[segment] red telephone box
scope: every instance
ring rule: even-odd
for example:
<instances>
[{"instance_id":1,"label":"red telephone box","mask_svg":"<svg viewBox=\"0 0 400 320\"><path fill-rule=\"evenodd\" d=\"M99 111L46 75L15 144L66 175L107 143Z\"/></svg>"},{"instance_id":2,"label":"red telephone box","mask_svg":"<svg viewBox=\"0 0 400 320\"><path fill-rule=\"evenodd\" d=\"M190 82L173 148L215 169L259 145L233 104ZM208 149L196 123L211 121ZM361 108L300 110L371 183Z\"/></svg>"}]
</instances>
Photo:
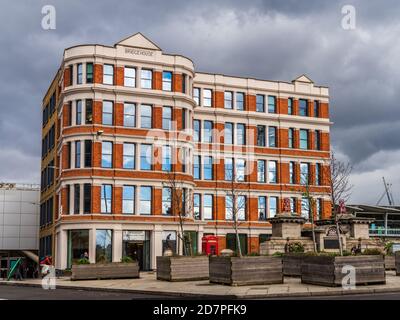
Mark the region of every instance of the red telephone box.
<instances>
[{"instance_id":1,"label":"red telephone box","mask_svg":"<svg viewBox=\"0 0 400 320\"><path fill-rule=\"evenodd\" d=\"M218 240L217 236L209 235L205 236L203 236L202 241L202 252L206 254L207 255L217 255L218 253Z\"/></svg>"}]
</instances>

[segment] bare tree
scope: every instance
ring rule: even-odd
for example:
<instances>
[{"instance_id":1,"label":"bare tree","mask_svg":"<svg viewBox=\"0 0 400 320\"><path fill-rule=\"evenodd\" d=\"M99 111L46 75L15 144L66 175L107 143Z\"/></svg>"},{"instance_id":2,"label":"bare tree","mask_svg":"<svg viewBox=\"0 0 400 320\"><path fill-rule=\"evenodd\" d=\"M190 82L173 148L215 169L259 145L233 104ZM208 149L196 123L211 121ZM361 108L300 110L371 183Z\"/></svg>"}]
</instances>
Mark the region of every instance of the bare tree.
<instances>
[{"instance_id":1,"label":"bare tree","mask_svg":"<svg viewBox=\"0 0 400 320\"><path fill-rule=\"evenodd\" d=\"M328 171L326 177L331 188L331 196L332 206L334 207L339 204L339 200L348 201L351 195L353 185L351 185L349 180L353 167L349 162L345 162L338 160L335 156L334 152L332 151L329 161L329 165L327 168ZM336 210L333 211L336 212Z\"/></svg>"},{"instance_id":2,"label":"bare tree","mask_svg":"<svg viewBox=\"0 0 400 320\"><path fill-rule=\"evenodd\" d=\"M311 223L312 233L313 246L314 252L317 252L317 248L315 232L315 214L316 200L311 190L310 183L310 173L308 172L301 172L300 177L300 183L304 186L303 199L302 199L304 209L308 211L310 223ZM305 204L303 201L306 200Z\"/></svg>"},{"instance_id":3,"label":"bare tree","mask_svg":"<svg viewBox=\"0 0 400 320\"><path fill-rule=\"evenodd\" d=\"M192 249L191 240L189 236L185 232L184 228L184 224L186 220L190 218L193 206L192 205L192 193L189 189L184 186L184 181L180 179L179 174L175 170L171 170L171 171L167 173L167 181L162 183L166 187L170 189L169 197L170 196L171 207L167 208L173 216L177 216L179 221L179 227L180 231L178 234L178 238L182 240L183 246L183 251L185 255L193 256L194 254Z\"/></svg>"},{"instance_id":4,"label":"bare tree","mask_svg":"<svg viewBox=\"0 0 400 320\"><path fill-rule=\"evenodd\" d=\"M338 239L340 254L343 255L343 245L341 240L340 221L343 214L343 209L339 210L339 202L343 201L343 204L349 200L352 191L353 185L351 185L349 180L353 167L349 162L345 162L338 160L335 156L334 152L332 151L329 161L329 165L325 167L325 173L324 175L327 182L330 187L330 193L332 208L332 213L335 221L336 231Z\"/></svg>"},{"instance_id":5,"label":"bare tree","mask_svg":"<svg viewBox=\"0 0 400 320\"><path fill-rule=\"evenodd\" d=\"M226 192L226 202L227 206L226 211L228 216L226 218L232 221L232 226L235 232L237 252L238 256L242 258L242 250L240 242L239 231L239 227L245 219L246 197L246 191L240 186L243 186L244 178L245 177L244 172L240 174L237 174L234 167L232 162L232 168L226 172L226 180L229 180L229 185L225 192Z\"/></svg>"}]
</instances>

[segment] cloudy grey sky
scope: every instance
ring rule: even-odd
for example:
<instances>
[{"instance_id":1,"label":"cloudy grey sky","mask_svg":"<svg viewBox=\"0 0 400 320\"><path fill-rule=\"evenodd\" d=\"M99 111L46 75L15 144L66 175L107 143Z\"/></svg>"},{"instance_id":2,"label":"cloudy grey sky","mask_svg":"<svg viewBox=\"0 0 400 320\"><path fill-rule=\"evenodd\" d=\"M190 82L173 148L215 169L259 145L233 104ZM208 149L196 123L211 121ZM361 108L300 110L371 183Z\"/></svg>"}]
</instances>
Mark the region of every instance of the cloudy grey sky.
<instances>
[{"instance_id":1,"label":"cloudy grey sky","mask_svg":"<svg viewBox=\"0 0 400 320\"><path fill-rule=\"evenodd\" d=\"M331 95L332 143L337 155L355 165L351 179L354 186L352 202L375 203L383 190L382 175L392 182L395 202L400 203L400 134L399 84L400 80L400 44L398 40L400 32L400 2L395 0L347 1L316 0L224 1L129 0L109 1L54 1L2 0L0 14L0 109L0 181L40 182L40 158L41 100L60 63L64 48L81 43L98 43L112 45L124 37L140 31L169 53L180 53L193 59L197 70L202 71L287 81L305 73L318 84L329 86ZM342 5L351 4L356 8L356 30L344 30L341 25ZM56 30L42 30L41 25L43 5L54 5L56 9Z\"/></svg>"}]
</instances>

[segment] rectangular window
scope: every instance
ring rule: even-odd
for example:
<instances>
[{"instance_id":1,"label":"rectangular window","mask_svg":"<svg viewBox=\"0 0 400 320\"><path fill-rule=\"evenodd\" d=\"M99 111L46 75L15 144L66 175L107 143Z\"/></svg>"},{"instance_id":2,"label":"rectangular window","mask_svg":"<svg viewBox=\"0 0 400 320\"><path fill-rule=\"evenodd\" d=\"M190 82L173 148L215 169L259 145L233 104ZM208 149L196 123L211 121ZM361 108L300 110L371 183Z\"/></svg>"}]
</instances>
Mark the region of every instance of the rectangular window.
<instances>
[{"instance_id":1,"label":"rectangular window","mask_svg":"<svg viewBox=\"0 0 400 320\"><path fill-rule=\"evenodd\" d=\"M322 185L321 184L321 164L319 163L317 163L315 167L316 172L315 173L315 184L318 186Z\"/></svg>"},{"instance_id":2,"label":"rectangular window","mask_svg":"<svg viewBox=\"0 0 400 320\"><path fill-rule=\"evenodd\" d=\"M141 111L141 128L152 128L152 106L150 105L146 105L142 104L140 109Z\"/></svg>"},{"instance_id":3,"label":"rectangular window","mask_svg":"<svg viewBox=\"0 0 400 320\"><path fill-rule=\"evenodd\" d=\"M69 68L70 72L69 77L69 85L72 85L73 83L73 65L70 65Z\"/></svg>"},{"instance_id":4,"label":"rectangular window","mask_svg":"<svg viewBox=\"0 0 400 320\"><path fill-rule=\"evenodd\" d=\"M274 96L268 96L268 113L275 113L277 112L276 107L276 97Z\"/></svg>"},{"instance_id":5,"label":"rectangular window","mask_svg":"<svg viewBox=\"0 0 400 320\"><path fill-rule=\"evenodd\" d=\"M172 91L172 72L164 71L162 73L162 90L167 91Z\"/></svg>"},{"instance_id":6,"label":"rectangular window","mask_svg":"<svg viewBox=\"0 0 400 320\"><path fill-rule=\"evenodd\" d=\"M127 127L135 127L136 125L136 119L135 115L136 111L136 105L133 103L124 103L124 126Z\"/></svg>"},{"instance_id":7,"label":"rectangular window","mask_svg":"<svg viewBox=\"0 0 400 320\"><path fill-rule=\"evenodd\" d=\"M320 109L319 105L320 105L318 100L315 100L313 105L314 109L314 117L319 117L319 111Z\"/></svg>"},{"instance_id":8,"label":"rectangular window","mask_svg":"<svg viewBox=\"0 0 400 320\"><path fill-rule=\"evenodd\" d=\"M303 217L307 220L309 220L310 214L310 202L308 198L304 197L303 197L301 201L301 216Z\"/></svg>"},{"instance_id":9,"label":"rectangular window","mask_svg":"<svg viewBox=\"0 0 400 320\"><path fill-rule=\"evenodd\" d=\"M152 145L146 144L142 144L140 149L140 169L143 170L151 170L152 158Z\"/></svg>"},{"instance_id":10,"label":"rectangular window","mask_svg":"<svg viewBox=\"0 0 400 320\"><path fill-rule=\"evenodd\" d=\"M275 161L269 161L268 164L268 171L269 183L277 183L277 162Z\"/></svg>"},{"instance_id":11,"label":"rectangular window","mask_svg":"<svg viewBox=\"0 0 400 320\"><path fill-rule=\"evenodd\" d=\"M149 215L151 214L152 202L152 187L148 186L141 186L140 189L140 214L143 215Z\"/></svg>"},{"instance_id":12,"label":"rectangular window","mask_svg":"<svg viewBox=\"0 0 400 320\"><path fill-rule=\"evenodd\" d=\"M193 88L193 98L198 106L200 105L200 88Z\"/></svg>"},{"instance_id":13,"label":"rectangular window","mask_svg":"<svg viewBox=\"0 0 400 320\"><path fill-rule=\"evenodd\" d=\"M96 263L108 263L112 261L112 235L113 231L111 230L104 230L96 229L96 259Z\"/></svg>"},{"instance_id":14,"label":"rectangular window","mask_svg":"<svg viewBox=\"0 0 400 320\"><path fill-rule=\"evenodd\" d=\"M227 109L232 109L233 107L233 92L229 91L225 91L224 94L224 107Z\"/></svg>"},{"instance_id":15,"label":"rectangular window","mask_svg":"<svg viewBox=\"0 0 400 320\"><path fill-rule=\"evenodd\" d=\"M205 220L212 220L213 218L213 195L209 194L205 194L203 198L204 203L203 204L204 211L203 214Z\"/></svg>"},{"instance_id":16,"label":"rectangular window","mask_svg":"<svg viewBox=\"0 0 400 320\"><path fill-rule=\"evenodd\" d=\"M181 113L182 123L182 130L185 130L187 127L187 110L184 108L181 109L182 115Z\"/></svg>"},{"instance_id":17,"label":"rectangular window","mask_svg":"<svg viewBox=\"0 0 400 320\"><path fill-rule=\"evenodd\" d=\"M268 129L268 146L271 147L277 147L277 128L275 127L269 126Z\"/></svg>"},{"instance_id":18,"label":"rectangular window","mask_svg":"<svg viewBox=\"0 0 400 320\"><path fill-rule=\"evenodd\" d=\"M204 169L203 167L204 179L207 180L213 180L213 164L212 157L210 156L205 156L204 159Z\"/></svg>"},{"instance_id":19,"label":"rectangular window","mask_svg":"<svg viewBox=\"0 0 400 320\"><path fill-rule=\"evenodd\" d=\"M195 157L194 155L194 160L193 171L194 179L201 179L201 157L197 155Z\"/></svg>"},{"instance_id":20,"label":"rectangular window","mask_svg":"<svg viewBox=\"0 0 400 320\"><path fill-rule=\"evenodd\" d=\"M111 213L112 207L112 185L107 184L103 184L101 187L101 213Z\"/></svg>"},{"instance_id":21,"label":"rectangular window","mask_svg":"<svg viewBox=\"0 0 400 320\"><path fill-rule=\"evenodd\" d=\"M74 184L74 214L79 214L80 212L80 185L78 184Z\"/></svg>"},{"instance_id":22,"label":"rectangular window","mask_svg":"<svg viewBox=\"0 0 400 320\"><path fill-rule=\"evenodd\" d=\"M123 204L122 213L125 214L134 214L135 208L135 186L123 186Z\"/></svg>"},{"instance_id":23,"label":"rectangular window","mask_svg":"<svg viewBox=\"0 0 400 320\"><path fill-rule=\"evenodd\" d=\"M307 150L309 146L308 141L308 130L304 129L300 129L300 134L299 132L300 138L300 149L304 149Z\"/></svg>"},{"instance_id":24,"label":"rectangular window","mask_svg":"<svg viewBox=\"0 0 400 320\"><path fill-rule=\"evenodd\" d=\"M291 184L295 184L296 180L295 171L295 162L290 162L289 165L289 183Z\"/></svg>"},{"instance_id":25,"label":"rectangular window","mask_svg":"<svg viewBox=\"0 0 400 320\"><path fill-rule=\"evenodd\" d=\"M201 195L196 193L193 196L193 201L194 210L193 212L195 221L196 220L201 220Z\"/></svg>"},{"instance_id":26,"label":"rectangular window","mask_svg":"<svg viewBox=\"0 0 400 320\"><path fill-rule=\"evenodd\" d=\"M80 168L81 166L80 167L81 151L81 141L75 141L75 168Z\"/></svg>"},{"instance_id":27,"label":"rectangular window","mask_svg":"<svg viewBox=\"0 0 400 320\"><path fill-rule=\"evenodd\" d=\"M203 89L203 106L206 107L211 107L212 105L212 90L210 89Z\"/></svg>"},{"instance_id":28,"label":"rectangular window","mask_svg":"<svg viewBox=\"0 0 400 320\"><path fill-rule=\"evenodd\" d=\"M132 67L125 67L124 70L124 86L132 87L136 87L136 68Z\"/></svg>"},{"instance_id":29,"label":"rectangular window","mask_svg":"<svg viewBox=\"0 0 400 320\"><path fill-rule=\"evenodd\" d=\"M265 161L266 162L267 161L263 160L258 160L257 163L257 181L263 183L267 182L266 181Z\"/></svg>"},{"instance_id":30,"label":"rectangular window","mask_svg":"<svg viewBox=\"0 0 400 320\"><path fill-rule=\"evenodd\" d=\"M107 84L112 85L114 84L114 66L109 64L104 64L103 69L103 84Z\"/></svg>"},{"instance_id":31,"label":"rectangular window","mask_svg":"<svg viewBox=\"0 0 400 320\"><path fill-rule=\"evenodd\" d=\"M233 197L230 195L226 195L225 198L225 220L233 220L233 213L234 215L233 208Z\"/></svg>"},{"instance_id":32,"label":"rectangular window","mask_svg":"<svg viewBox=\"0 0 400 320\"><path fill-rule=\"evenodd\" d=\"M171 158L172 154L172 150L171 146L163 146L162 149L162 170L165 171L170 172L172 169L172 160Z\"/></svg>"},{"instance_id":33,"label":"rectangular window","mask_svg":"<svg viewBox=\"0 0 400 320\"><path fill-rule=\"evenodd\" d=\"M103 140L102 145L101 166L104 168L112 168L112 164L113 148L113 144L112 142L104 141Z\"/></svg>"},{"instance_id":34,"label":"rectangular window","mask_svg":"<svg viewBox=\"0 0 400 320\"><path fill-rule=\"evenodd\" d=\"M293 107L293 98L288 98L288 115L292 115L294 114L293 109L294 105Z\"/></svg>"},{"instance_id":35,"label":"rectangular window","mask_svg":"<svg viewBox=\"0 0 400 320\"><path fill-rule=\"evenodd\" d=\"M246 143L246 129L245 124L238 123L236 126L237 129L236 132L237 139L236 144L239 145L245 145Z\"/></svg>"},{"instance_id":36,"label":"rectangular window","mask_svg":"<svg viewBox=\"0 0 400 320\"><path fill-rule=\"evenodd\" d=\"M113 125L113 102L111 101L103 101L102 120L102 124L105 125Z\"/></svg>"},{"instance_id":37,"label":"rectangular window","mask_svg":"<svg viewBox=\"0 0 400 320\"><path fill-rule=\"evenodd\" d=\"M203 123L204 127L203 142L207 142L211 143L212 141L212 139L213 123L214 122L205 120Z\"/></svg>"},{"instance_id":38,"label":"rectangular window","mask_svg":"<svg viewBox=\"0 0 400 320\"><path fill-rule=\"evenodd\" d=\"M123 146L123 168L126 169L134 169L135 167L135 144L133 143L124 143Z\"/></svg>"},{"instance_id":39,"label":"rectangular window","mask_svg":"<svg viewBox=\"0 0 400 320\"><path fill-rule=\"evenodd\" d=\"M82 63L78 63L77 66L77 84L82 84L83 82L83 67Z\"/></svg>"},{"instance_id":40,"label":"rectangular window","mask_svg":"<svg viewBox=\"0 0 400 320\"><path fill-rule=\"evenodd\" d=\"M290 205L291 213L296 213L297 211L297 198L293 197L291 197L290 200Z\"/></svg>"},{"instance_id":41,"label":"rectangular window","mask_svg":"<svg viewBox=\"0 0 400 320\"><path fill-rule=\"evenodd\" d=\"M245 97L244 93L241 92L237 92L236 95L236 109L241 111L244 110L244 97Z\"/></svg>"},{"instance_id":42,"label":"rectangular window","mask_svg":"<svg viewBox=\"0 0 400 320\"><path fill-rule=\"evenodd\" d=\"M233 144L233 123L227 122L226 122L224 126L224 143L227 144Z\"/></svg>"},{"instance_id":43,"label":"rectangular window","mask_svg":"<svg viewBox=\"0 0 400 320\"><path fill-rule=\"evenodd\" d=\"M194 137L193 135L194 142L200 142L201 134L201 129L200 120L195 120L193 121L194 133Z\"/></svg>"},{"instance_id":44,"label":"rectangular window","mask_svg":"<svg viewBox=\"0 0 400 320\"><path fill-rule=\"evenodd\" d=\"M299 102L299 115L302 116L308 116L308 100L302 99L300 99Z\"/></svg>"},{"instance_id":45,"label":"rectangular window","mask_svg":"<svg viewBox=\"0 0 400 320\"><path fill-rule=\"evenodd\" d=\"M162 214L165 215L172 215L172 193L171 188L167 187L164 187L162 190Z\"/></svg>"},{"instance_id":46,"label":"rectangular window","mask_svg":"<svg viewBox=\"0 0 400 320\"><path fill-rule=\"evenodd\" d=\"M265 98L264 95L256 95L256 111L259 112L265 112L265 101L264 103Z\"/></svg>"},{"instance_id":47,"label":"rectangular window","mask_svg":"<svg viewBox=\"0 0 400 320\"><path fill-rule=\"evenodd\" d=\"M83 191L84 193L83 198L84 196L83 203L84 207L83 208L83 212L84 214L88 214L91 213L91 184L89 184L85 183L84 186Z\"/></svg>"},{"instance_id":48,"label":"rectangular window","mask_svg":"<svg viewBox=\"0 0 400 320\"><path fill-rule=\"evenodd\" d=\"M301 163L300 166L300 183L303 185L307 185L309 182L309 163Z\"/></svg>"},{"instance_id":49,"label":"rectangular window","mask_svg":"<svg viewBox=\"0 0 400 320\"><path fill-rule=\"evenodd\" d=\"M162 110L162 129L167 130L172 130L172 108L170 107L163 107Z\"/></svg>"},{"instance_id":50,"label":"rectangular window","mask_svg":"<svg viewBox=\"0 0 400 320\"><path fill-rule=\"evenodd\" d=\"M152 89L152 70L144 69L142 69L141 72L141 88L146 89Z\"/></svg>"},{"instance_id":51,"label":"rectangular window","mask_svg":"<svg viewBox=\"0 0 400 320\"><path fill-rule=\"evenodd\" d=\"M278 198L276 197L270 197L269 200L269 218L273 218L277 214L277 210Z\"/></svg>"},{"instance_id":52,"label":"rectangular window","mask_svg":"<svg viewBox=\"0 0 400 320\"><path fill-rule=\"evenodd\" d=\"M92 124L93 120L93 100L89 99L86 99L85 102L86 113L85 116L85 123L88 124Z\"/></svg>"},{"instance_id":53,"label":"rectangular window","mask_svg":"<svg viewBox=\"0 0 400 320\"><path fill-rule=\"evenodd\" d=\"M322 207L323 209L322 203L322 199L320 198L319 197L316 201L316 206L317 220L320 220L322 216Z\"/></svg>"},{"instance_id":54,"label":"rectangular window","mask_svg":"<svg viewBox=\"0 0 400 320\"><path fill-rule=\"evenodd\" d=\"M84 152L85 152L84 164L85 168L92 167L92 141L90 140L85 140L84 148L85 148Z\"/></svg>"},{"instance_id":55,"label":"rectangular window","mask_svg":"<svg viewBox=\"0 0 400 320\"><path fill-rule=\"evenodd\" d=\"M266 136L265 131L265 126L263 125L257 125L257 146L260 146L265 147L266 143L265 145Z\"/></svg>"},{"instance_id":56,"label":"rectangular window","mask_svg":"<svg viewBox=\"0 0 400 320\"><path fill-rule=\"evenodd\" d=\"M320 139L321 133L319 130L316 130L314 133L314 145L315 143L314 148L316 150L321 150L321 143Z\"/></svg>"},{"instance_id":57,"label":"rectangular window","mask_svg":"<svg viewBox=\"0 0 400 320\"><path fill-rule=\"evenodd\" d=\"M225 180L232 181L233 179L233 166L234 166L233 162L233 158L225 158L224 164L225 170Z\"/></svg>"},{"instance_id":58,"label":"rectangular window","mask_svg":"<svg viewBox=\"0 0 400 320\"><path fill-rule=\"evenodd\" d=\"M235 161L236 173L236 180L241 182L244 181L245 181L245 160L243 159L238 159Z\"/></svg>"},{"instance_id":59,"label":"rectangular window","mask_svg":"<svg viewBox=\"0 0 400 320\"><path fill-rule=\"evenodd\" d=\"M258 216L259 220L264 221L267 219L267 209L266 205L267 205L266 201L266 197L264 196L259 196L258 199Z\"/></svg>"},{"instance_id":60,"label":"rectangular window","mask_svg":"<svg viewBox=\"0 0 400 320\"><path fill-rule=\"evenodd\" d=\"M288 147L290 148L294 148L294 130L296 129L290 128L288 130Z\"/></svg>"},{"instance_id":61,"label":"rectangular window","mask_svg":"<svg viewBox=\"0 0 400 320\"><path fill-rule=\"evenodd\" d=\"M76 103L76 125L81 125L82 121L82 100L77 100Z\"/></svg>"},{"instance_id":62,"label":"rectangular window","mask_svg":"<svg viewBox=\"0 0 400 320\"><path fill-rule=\"evenodd\" d=\"M91 84L89 83L93 83L93 63L86 63L86 83Z\"/></svg>"},{"instance_id":63,"label":"rectangular window","mask_svg":"<svg viewBox=\"0 0 400 320\"><path fill-rule=\"evenodd\" d=\"M182 74L182 93L186 94L187 90L187 76L186 74Z\"/></svg>"},{"instance_id":64,"label":"rectangular window","mask_svg":"<svg viewBox=\"0 0 400 320\"><path fill-rule=\"evenodd\" d=\"M246 202L246 196L240 195L238 195L237 198L237 219L243 221L245 220Z\"/></svg>"}]
</instances>

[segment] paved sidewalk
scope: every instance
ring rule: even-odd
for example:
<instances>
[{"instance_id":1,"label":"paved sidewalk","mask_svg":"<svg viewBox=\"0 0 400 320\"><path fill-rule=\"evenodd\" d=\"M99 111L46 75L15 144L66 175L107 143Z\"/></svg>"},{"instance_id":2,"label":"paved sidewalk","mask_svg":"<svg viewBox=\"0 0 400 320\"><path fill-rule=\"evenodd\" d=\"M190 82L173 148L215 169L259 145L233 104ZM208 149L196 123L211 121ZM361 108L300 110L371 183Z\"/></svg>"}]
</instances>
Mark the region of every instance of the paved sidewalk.
<instances>
[{"instance_id":1,"label":"paved sidewalk","mask_svg":"<svg viewBox=\"0 0 400 320\"><path fill-rule=\"evenodd\" d=\"M201 281L179 282L169 282L156 280L156 276L155 272L142 272L139 279L103 280L70 281L69 278L63 278L57 279L57 287L84 290L117 291L121 292L144 293L158 295L180 296L191 297L201 296L205 298L246 299L271 298L282 297L322 296L352 294L359 294L363 293L368 294L390 292L400 292L400 277L396 277L394 271L389 271L386 275L386 284L376 285L359 286L353 290L345 290L340 287L328 287L304 284L301 284L300 278L285 277L284 284L242 286L234 287L209 283L208 280ZM0 281L0 285L10 285L41 286L41 280L33 279L34 280L14 281Z\"/></svg>"}]
</instances>

